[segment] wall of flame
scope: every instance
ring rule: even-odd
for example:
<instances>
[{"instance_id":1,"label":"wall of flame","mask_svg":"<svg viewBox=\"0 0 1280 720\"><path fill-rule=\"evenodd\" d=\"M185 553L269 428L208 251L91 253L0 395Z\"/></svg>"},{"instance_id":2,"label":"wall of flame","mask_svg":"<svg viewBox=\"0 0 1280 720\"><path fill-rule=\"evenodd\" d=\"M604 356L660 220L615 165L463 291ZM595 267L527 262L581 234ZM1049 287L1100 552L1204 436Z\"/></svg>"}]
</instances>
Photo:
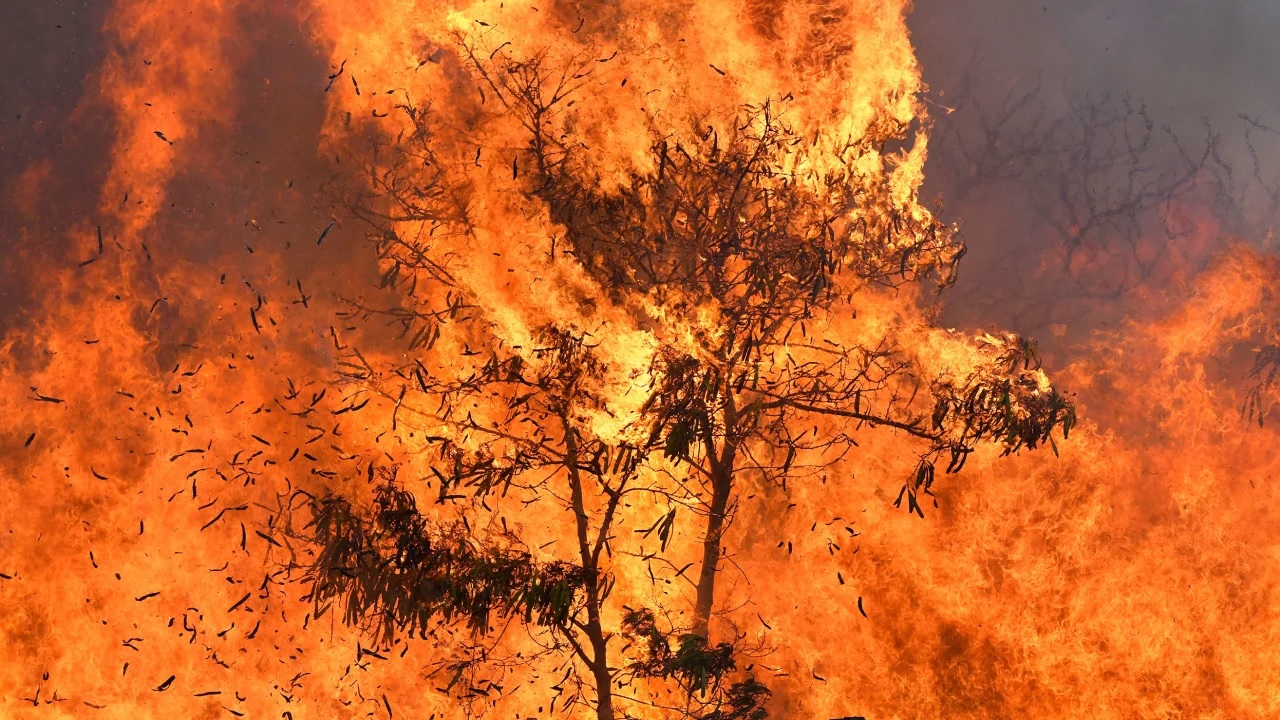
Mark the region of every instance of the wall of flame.
<instances>
[{"instance_id":1,"label":"wall of flame","mask_svg":"<svg viewBox=\"0 0 1280 720\"><path fill-rule=\"evenodd\" d=\"M385 661L356 649L361 640L326 617L318 622L279 569L289 556L271 524L292 487L356 486L369 462L413 455L412 431L389 432L391 407L376 403L350 414L340 388L317 400L346 344L382 344L381 329L350 326L334 315L342 299L373 294L380 268L356 231L341 225L317 242L330 221L314 198L326 180L350 167L364 133L398 96L432 100L464 132L477 98L463 96L447 51L460 33L492 49L506 42L566 58L594 52L601 66L579 113L603 179L636 164L655 113L712 113L791 91L800 125L855 134L880 110L907 122L919 116L920 78L900 2L592 3L297 0L275 4L212 0L172 3L118 0L100 14L80 99L3 180L6 312L0 334L0 706L7 717L456 717L457 702L437 691L430 648L400 644ZM903 438L868 433L858 454L825 477L788 488L754 487L734 531L733 622L774 647L755 670L774 688L777 717L967 718L1046 717L1268 718L1280 713L1280 543L1273 426L1247 427L1239 413L1250 350L1275 315L1276 262L1210 237L1219 257L1206 272L1169 279L1170 310L1115 326L1067 354L1054 381L1075 391L1087 423L1061 450L1005 459L988 449L944 485L939 507L923 521L893 510L890 503L913 460ZM555 230L495 178L480 184L485 220L476 232L468 279L510 333L567 311L555 291L530 295L521 262ZM924 299L904 293L865 296L856 333L880 326L907 327L938 363L965 364L970 345L932 326ZM507 716L542 717L545 699L532 684L499 702ZM897 170L904 197L914 195L925 159L922 138ZM613 348L615 362L641 362L646 342L628 335ZM489 123L483 143L501 163L503 131ZM590 291L564 266L557 287Z\"/></svg>"}]
</instances>

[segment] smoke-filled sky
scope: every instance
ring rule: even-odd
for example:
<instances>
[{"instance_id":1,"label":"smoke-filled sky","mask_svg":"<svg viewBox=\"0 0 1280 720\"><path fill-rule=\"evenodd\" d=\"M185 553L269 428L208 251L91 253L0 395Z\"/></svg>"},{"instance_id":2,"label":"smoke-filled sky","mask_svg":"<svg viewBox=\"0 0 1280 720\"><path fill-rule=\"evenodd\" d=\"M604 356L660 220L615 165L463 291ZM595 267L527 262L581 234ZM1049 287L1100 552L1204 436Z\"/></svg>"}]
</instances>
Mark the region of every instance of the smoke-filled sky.
<instances>
[{"instance_id":1,"label":"smoke-filled sky","mask_svg":"<svg viewBox=\"0 0 1280 720\"><path fill-rule=\"evenodd\" d=\"M960 2L918 0L909 24L925 78L946 100L959 74L970 68L977 72L979 90L994 100L1013 87L1028 87L1039 78L1042 98L1053 108L1060 108L1064 95L1072 93L1131 98L1135 104L1146 105L1157 128L1168 125L1191 146L1203 138L1206 121L1219 138L1223 159L1244 171L1251 161L1243 142L1243 115L1273 127L1280 123L1280 83L1274 71L1280 62L1280 4L1263 0L1123 0L1086 0L1052 3L987 0ZM1280 164L1280 148L1258 142L1263 164L1273 172Z\"/></svg>"},{"instance_id":2,"label":"smoke-filled sky","mask_svg":"<svg viewBox=\"0 0 1280 720\"><path fill-rule=\"evenodd\" d=\"M1280 5L1266 0L1073 0L1069 2L1023 2L1016 0L985 0L965 2L918 0L911 24L926 77L945 79L951 66L964 64L976 48L988 61L988 67L1005 77L1030 75L1041 69L1053 80L1065 79L1070 87L1132 93L1147 100L1155 111L1179 118L1228 118L1240 113L1272 117L1280 113L1280 91L1274 72L1280 55Z\"/></svg>"},{"instance_id":3,"label":"smoke-filled sky","mask_svg":"<svg viewBox=\"0 0 1280 720\"><path fill-rule=\"evenodd\" d=\"M1032 3L1003 0L959 2L919 0L909 23L924 76L943 106L960 91L959 80L966 71L974 74L974 93L990 113L1009 94L1039 86L1033 102L1042 103L1050 120L1068 116L1072 109L1108 101L1145 108L1156 135L1153 149L1142 158L1149 167L1177 167L1181 160L1166 128L1190 155L1202 153L1211 134L1216 138L1216 156L1207 162L1219 182L1231 172L1229 200L1240 204L1245 222L1220 226L1224 234L1252 246L1268 246L1267 230L1274 225L1273 205L1258 202L1266 196L1254 179L1255 160L1264 179L1271 180L1280 164L1277 137L1255 129L1246 144L1247 116L1268 127L1280 123L1280 89L1273 75L1280 53L1274 39L1280 35L1280 6L1264 0L1205 2L1194 0L1145 0ZM1169 278L1147 283L1147 293L1114 296L1107 301L1113 314L1089 319L1061 311L1074 304L1064 286L1050 290L1038 280L1030 289L1016 290L1017 280L1053 269L1042 253L1055 236L1045 228L1044 212L1019 199L1022 191L1055 199L1061 190L1053 185L1055 172L1072 173L1049 162L997 189L980 202L951 203L949 216L963 225L972 254L958 286L948 299L950 322L969 325L995 323L1032 334L1050 346L1061 337L1077 341L1128 312L1151 307L1150 296L1165 291ZM1162 243L1181 253L1179 262L1195 267L1212 255L1186 246L1185 238ZM939 122L973 130L972 108L965 106L952 118L938 111ZM930 186L945 193L955 189L946 186L940 160L931 167ZM1017 137L1022 121L1005 128L1006 139ZM938 138L935 161L947 151ZM1147 208L1149 220L1160 212Z\"/></svg>"},{"instance_id":4,"label":"smoke-filled sky","mask_svg":"<svg viewBox=\"0 0 1280 720\"><path fill-rule=\"evenodd\" d=\"M109 131L105 122L84 124L84 133L67 133L68 118L80 100L86 77L103 57L98 29L103 18L103 3L57 0L50 2L21 2L0 4L0 67L4 67L4 81L0 83L0 184L8 201L12 187L21 172L41 159L59 157L64 162L78 164L85 170L62 197L67 198L69 217L96 204L93 176L103 171L102 149L108 145ZM0 328L7 327L17 309L26 303L15 255L19 250L20 230L10 213L0 213L0 254L0 305L4 305L6 319L0 319ZM39 253L38 248L25 248L24 253ZM55 231L46 238L58 237ZM105 108L99 118L105 120Z\"/></svg>"}]
</instances>

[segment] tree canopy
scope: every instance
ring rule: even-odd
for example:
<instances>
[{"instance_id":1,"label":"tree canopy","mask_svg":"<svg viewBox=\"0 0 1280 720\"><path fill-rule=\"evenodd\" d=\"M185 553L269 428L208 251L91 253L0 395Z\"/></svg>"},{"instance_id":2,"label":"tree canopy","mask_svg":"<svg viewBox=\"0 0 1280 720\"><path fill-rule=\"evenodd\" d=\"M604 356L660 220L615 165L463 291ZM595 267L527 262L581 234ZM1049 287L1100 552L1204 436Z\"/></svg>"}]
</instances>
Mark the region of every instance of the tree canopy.
<instances>
[{"instance_id":1,"label":"tree canopy","mask_svg":"<svg viewBox=\"0 0 1280 720\"><path fill-rule=\"evenodd\" d=\"M376 136L364 172L339 184L334 203L364 223L385 264L382 285L394 302L351 301L349 320L365 325L385 320L398 330L399 352L349 352L343 379L395 403L395 422L418 429L420 478L392 464L369 473L374 495L366 500L334 494L313 498L307 536L318 549L306 576L319 609L340 606L343 621L386 641L400 633L428 638L440 627L464 627L470 640L452 644L452 683L501 662L533 662L524 649L502 661L500 649L517 627L536 637L536 654L565 673L554 689L564 704L590 706L598 719L627 717L640 706L704 720L763 719L770 692L741 660L752 651L738 634L719 639L716 584L741 486L796 482L837 465L869 430L900 434L918 461L896 501L921 517L938 468L955 473L979 444L994 443L1010 453L1051 444L1074 425L1074 407L1050 386L1031 342L1005 333L956 342L963 360L942 363L897 327L838 330L858 322L859 299L905 286L949 286L965 248L955 231L922 208L897 171L918 129L882 113L857 137L817 137L790 126L787 97L770 98L723 118L685 117L653 122L642 156L620 178L600 178L570 111L595 60L566 63L502 48L487 52L459 40L459 80L488 100L470 135L482 137L485 124L502 124L510 167L481 169L482 141L471 164L460 158L458 134L428 102L402 104L403 133ZM554 229L544 256L524 251L518 282L539 270L578 273L577 304L521 333L510 332L512 311L470 277L461 251L476 252L477 188L499 173L521 208L540 208ZM669 599L650 607L633 591L639 577L656 583L655 564L694 588L689 608ZM693 538L693 560L681 567L667 554L676 535ZM610 343L622 331L647 338L638 351L622 358ZM538 502L562 507L558 514L529 509ZM435 494L433 510L420 508L427 487Z\"/></svg>"}]
</instances>

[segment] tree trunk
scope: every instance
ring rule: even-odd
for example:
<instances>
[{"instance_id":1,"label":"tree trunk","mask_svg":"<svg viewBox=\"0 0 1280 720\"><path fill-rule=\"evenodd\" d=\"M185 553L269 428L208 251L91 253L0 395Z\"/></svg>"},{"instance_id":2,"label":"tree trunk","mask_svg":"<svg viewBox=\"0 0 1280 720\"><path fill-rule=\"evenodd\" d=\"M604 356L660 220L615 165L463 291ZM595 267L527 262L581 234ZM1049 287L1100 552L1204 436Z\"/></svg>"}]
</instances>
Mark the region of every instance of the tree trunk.
<instances>
[{"instance_id":1,"label":"tree trunk","mask_svg":"<svg viewBox=\"0 0 1280 720\"><path fill-rule=\"evenodd\" d=\"M713 493L703 544L703 554L699 579L697 585L693 633L709 640L709 622L714 607L716 579L722 552L722 545L732 484L731 466L722 466L713 473L712 483Z\"/></svg>"},{"instance_id":2,"label":"tree trunk","mask_svg":"<svg viewBox=\"0 0 1280 720\"><path fill-rule=\"evenodd\" d=\"M586 589L586 606L588 617L584 630L592 649L589 664L597 690L597 720L614 720L611 681L607 658L607 641L602 630L600 589L598 579L598 569L589 540L589 522L586 510L581 474L577 465L578 447L575 433L566 416L561 414L565 434L567 465L570 484L572 508L575 515L576 532L582 565L589 577Z\"/></svg>"},{"instance_id":3,"label":"tree trunk","mask_svg":"<svg viewBox=\"0 0 1280 720\"><path fill-rule=\"evenodd\" d=\"M692 633L710 641L709 630L710 618L714 608L716 579L721 558L730 497L732 492L738 442L735 435L739 418L733 393L731 380L727 380L723 389L725 400L722 417L725 436L723 445L717 458L715 438L708 423L703 440L709 463L712 488L712 496L703 544L703 555L697 589Z\"/></svg>"},{"instance_id":4,"label":"tree trunk","mask_svg":"<svg viewBox=\"0 0 1280 720\"><path fill-rule=\"evenodd\" d=\"M593 650L593 661L591 668L597 692L597 707L596 714L597 720L614 720L614 713L612 703L611 677L607 664L607 645L601 628L598 604L589 599L592 604L588 609L589 619L587 626L587 634Z\"/></svg>"}]
</instances>

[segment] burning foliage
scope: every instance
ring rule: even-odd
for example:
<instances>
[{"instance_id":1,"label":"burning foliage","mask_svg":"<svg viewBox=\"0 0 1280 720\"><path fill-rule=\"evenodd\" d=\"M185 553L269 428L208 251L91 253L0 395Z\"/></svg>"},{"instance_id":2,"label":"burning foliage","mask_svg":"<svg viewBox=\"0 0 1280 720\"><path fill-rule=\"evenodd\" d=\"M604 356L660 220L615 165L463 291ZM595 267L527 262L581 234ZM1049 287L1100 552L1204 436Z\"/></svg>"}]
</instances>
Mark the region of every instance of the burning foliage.
<instances>
[{"instance_id":1,"label":"burning foliage","mask_svg":"<svg viewBox=\"0 0 1280 720\"><path fill-rule=\"evenodd\" d=\"M368 626L387 642L398 632L424 633L438 621L463 623L475 633L488 632L493 615L521 617L527 623L562 628L567 625L576 596L588 582L582 569L563 562L538 564L527 551L518 549L517 537L501 537L482 545L474 542L461 524L436 529L418 512L413 496L395 486L390 476L377 490L373 518L361 518L346 500L334 497L319 498L313 505L312 540L322 548L307 572L320 618L334 598L344 603L343 620L351 625Z\"/></svg>"},{"instance_id":2,"label":"burning foliage","mask_svg":"<svg viewBox=\"0 0 1280 720\"><path fill-rule=\"evenodd\" d=\"M398 107L408 127L394 138L376 137L367 168L334 193L367 228L400 304L381 311L355 300L348 317L364 322L383 317L399 327L407 348L380 363L352 349L347 381L386 397L426 432L436 461L427 463L441 503L472 504L450 528L475 513L507 528L532 502L561 502L572 515L578 598L562 592L554 613L486 599L467 616L471 629L486 630L490 610L552 630L550 644L590 669L592 691L582 695L601 718L614 718L618 683L608 653L616 609L606 602L618 576L640 576L628 563L645 566L652 585L655 561L676 567L666 554L679 508L695 516L701 552L697 565L693 608L667 603L663 610L688 616L676 651L635 610L623 615L623 635L645 635L649 658L630 665L634 678L676 679L690 703L735 667L730 643L709 644L728 532L743 483L788 483L828 468L857 445L857 427L885 427L919 441L920 466L903 488L911 512L924 516L917 494L932 494L935 457L949 453L948 472L958 471L979 443L999 442L1007 454L1042 444L1074 424L1074 407L1048 385L1031 345L1016 337L987 337L973 348L976 362L961 375L914 356L891 331L860 341L823 333L871 291L930 280L948 286L964 250L951 231L904 194L889 145L908 141L908 126L885 115L873 118L859 136L822 140L799 133L784 121L790 97L751 106L726 117L649 124L650 142L630 172L605 185L581 153L589 139L569 114L597 60L555 67L549 54L518 55L511 42L483 54L463 35L454 49L463 74L451 80L501 104L479 124L508 123L516 134L509 183L526 208L545 206L557 234L544 257L517 260L548 275L573 269L593 292L558 310L564 318L523 337L468 273L453 239L477 233L475 198L482 148L454 162L452 122L428 105ZM347 623L364 626L367 614L388 616L380 626L422 631L431 621L451 622L456 612L432 599L432 572L359 559L365 535L376 545L378 533L320 531L348 506L327 498L319 507L314 541L322 548L310 576L317 599L345 595ZM660 549L621 551L616 529L633 520L628 498L667 507L644 536L659 528ZM518 604L542 572L523 554L511 560L528 574L502 594ZM604 338L619 331L660 341L620 357ZM752 714L758 681L749 678L723 689ZM447 583L479 582L472 572L452 572L445 563ZM733 704L717 690L716 713ZM388 533L421 537L417 526Z\"/></svg>"}]
</instances>

